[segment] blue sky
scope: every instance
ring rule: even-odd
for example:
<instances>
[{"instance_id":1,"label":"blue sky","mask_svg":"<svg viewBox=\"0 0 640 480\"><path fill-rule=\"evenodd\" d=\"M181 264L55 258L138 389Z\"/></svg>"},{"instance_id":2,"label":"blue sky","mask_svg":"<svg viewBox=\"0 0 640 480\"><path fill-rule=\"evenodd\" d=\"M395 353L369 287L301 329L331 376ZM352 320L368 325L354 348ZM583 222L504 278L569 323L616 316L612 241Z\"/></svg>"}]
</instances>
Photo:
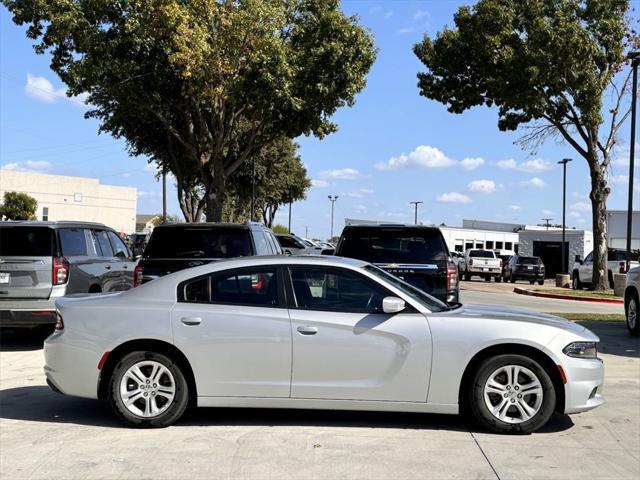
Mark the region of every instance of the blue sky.
<instances>
[{"instance_id":1,"label":"blue sky","mask_svg":"<svg viewBox=\"0 0 640 480\"><path fill-rule=\"evenodd\" d=\"M424 69L411 50L425 32L432 35L453 22L453 14L464 1L389 1L343 0L343 10L359 16L362 24L372 30L380 53L368 77L368 85L358 96L354 107L340 110L333 118L340 130L322 140L311 137L298 139L300 151L314 185L305 201L293 204L293 232L320 238L328 237L330 228L330 194L339 195L335 213L335 230L339 232L346 217L413 222L413 208L408 202L420 200L419 221L460 226L462 218L539 223L546 217L561 222L562 169L555 162L564 157L574 158L568 169L568 225L590 229L589 178L586 162L567 145L550 140L533 155L512 143L522 134L499 132L496 111L479 107L458 115L448 113L443 105L418 96L416 73ZM96 177L106 184L134 186L138 189L138 213L153 213L161 211L161 188L144 158L128 157L123 142L97 133L98 122L82 118L85 108L78 99L67 99L64 86L49 68L49 57L36 55L22 29L13 24L5 8L0 11L0 163L3 167L34 170L58 174ZM610 179L609 209L626 209L629 123L622 130ZM169 185L169 212L179 214L174 187ZM283 207L276 220L286 224L287 208Z\"/></svg>"}]
</instances>

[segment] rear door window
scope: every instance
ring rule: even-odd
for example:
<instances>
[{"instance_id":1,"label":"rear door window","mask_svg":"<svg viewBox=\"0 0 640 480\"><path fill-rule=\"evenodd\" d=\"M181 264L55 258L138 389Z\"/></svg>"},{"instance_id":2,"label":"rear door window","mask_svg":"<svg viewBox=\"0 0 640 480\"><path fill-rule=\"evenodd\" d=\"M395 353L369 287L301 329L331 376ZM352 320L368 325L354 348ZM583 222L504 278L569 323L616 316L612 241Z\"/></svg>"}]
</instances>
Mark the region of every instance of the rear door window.
<instances>
[{"instance_id":1,"label":"rear door window","mask_svg":"<svg viewBox=\"0 0 640 480\"><path fill-rule=\"evenodd\" d=\"M60 242L63 255L68 257L73 256L87 256L87 245L86 241L85 230L81 228L64 228L58 230L58 235Z\"/></svg>"},{"instance_id":2,"label":"rear door window","mask_svg":"<svg viewBox=\"0 0 640 480\"><path fill-rule=\"evenodd\" d=\"M106 231L102 230L94 230L93 232L98 248L98 255L104 257L113 257L114 253L112 248Z\"/></svg>"},{"instance_id":3,"label":"rear door window","mask_svg":"<svg viewBox=\"0 0 640 480\"><path fill-rule=\"evenodd\" d=\"M54 252L54 242L53 229L46 227L18 227L0 226L0 256L32 256L37 257L52 256Z\"/></svg>"},{"instance_id":4,"label":"rear door window","mask_svg":"<svg viewBox=\"0 0 640 480\"><path fill-rule=\"evenodd\" d=\"M108 235L111 242L111 245L116 256L121 258L125 258L129 257L129 252L127 248L121 238L113 232L109 230Z\"/></svg>"},{"instance_id":5,"label":"rear door window","mask_svg":"<svg viewBox=\"0 0 640 480\"><path fill-rule=\"evenodd\" d=\"M254 238L256 249L256 255L268 255L272 253L268 245L266 237L263 231L257 229L254 233Z\"/></svg>"}]
</instances>

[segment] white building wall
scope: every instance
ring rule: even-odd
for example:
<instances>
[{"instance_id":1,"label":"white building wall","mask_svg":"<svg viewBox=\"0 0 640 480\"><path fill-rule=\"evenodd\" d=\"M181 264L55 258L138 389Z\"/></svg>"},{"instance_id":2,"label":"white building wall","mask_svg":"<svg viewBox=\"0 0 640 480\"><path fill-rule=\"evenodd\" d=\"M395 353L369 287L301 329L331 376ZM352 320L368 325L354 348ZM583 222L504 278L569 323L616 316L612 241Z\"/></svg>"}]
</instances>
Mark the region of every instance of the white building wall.
<instances>
[{"instance_id":1,"label":"white building wall","mask_svg":"<svg viewBox=\"0 0 640 480\"><path fill-rule=\"evenodd\" d=\"M571 265L576 255L580 255L583 258L593 250L593 235L590 231L566 229L565 241L568 242L569 248L569 265ZM525 256L529 256L533 255L533 243L538 241L547 242L562 242L562 231L552 230L546 231L530 230L526 230L519 233L520 240L519 253Z\"/></svg>"},{"instance_id":2,"label":"white building wall","mask_svg":"<svg viewBox=\"0 0 640 480\"><path fill-rule=\"evenodd\" d=\"M519 242L519 233L511 232L498 231L442 226L440 228L450 251L463 251L469 248L476 248L497 249L514 250Z\"/></svg>"},{"instance_id":3,"label":"white building wall","mask_svg":"<svg viewBox=\"0 0 640 480\"><path fill-rule=\"evenodd\" d=\"M66 220L77 221L90 221L102 223L119 231L129 233L135 231L137 196L136 188L130 187L103 185L96 179L90 178L66 176L8 170L0 170L0 199L7 190L25 193L35 198L38 202L37 216L38 220L46 219L52 221Z\"/></svg>"},{"instance_id":4,"label":"white building wall","mask_svg":"<svg viewBox=\"0 0 640 480\"><path fill-rule=\"evenodd\" d=\"M608 244L610 248L626 249L627 210L609 210L607 213L607 222ZM632 211L632 224L631 249L640 249L640 211Z\"/></svg>"}]
</instances>

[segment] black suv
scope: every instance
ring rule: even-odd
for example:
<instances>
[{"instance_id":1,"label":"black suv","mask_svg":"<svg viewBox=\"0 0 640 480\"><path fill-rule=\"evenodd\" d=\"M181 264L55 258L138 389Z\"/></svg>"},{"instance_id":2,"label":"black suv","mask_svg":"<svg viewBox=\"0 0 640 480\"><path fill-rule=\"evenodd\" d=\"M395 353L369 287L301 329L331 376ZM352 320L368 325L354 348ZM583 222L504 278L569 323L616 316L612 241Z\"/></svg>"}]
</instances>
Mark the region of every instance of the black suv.
<instances>
[{"instance_id":1,"label":"black suv","mask_svg":"<svg viewBox=\"0 0 640 480\"><path fill-rule=\"evenodd\" d=\"M534 256L526 256L514 255L511 256L507 265L503 268L504 274L503 274L505 282L508 280L512 283L514 283L518 280L528 280L530 284L534 284L536 281L540 285L544 285L545 273L545 267L540 257Z\"/></svg>"},{"instance_id":2,"label":"black suv","mask_svg":"<svg viewBox=\"0 0 640 480\"><path fill-rule=\"evenodd\" d=\"M159 277L184 269L201 265L226 258L266 255L282 255L282 250L272 231L262 224L249 222L244 224L208 223L189 223L162 225L155 227L136 269L135 274L134 287Z\"/></svg>"},{"instance_id":3,"label":"black suv","mask_svg":"<svg viewBox=\"0 0 640 480\"><path fill-rule=\"evenodd\" d=\"M441 232L438 228L413 225L352 225L344 227L334 255L359 259L372 263L397 276L437 298L448 303L457 303L459 298L458 273Z\"/></svg>"}]
</instances>

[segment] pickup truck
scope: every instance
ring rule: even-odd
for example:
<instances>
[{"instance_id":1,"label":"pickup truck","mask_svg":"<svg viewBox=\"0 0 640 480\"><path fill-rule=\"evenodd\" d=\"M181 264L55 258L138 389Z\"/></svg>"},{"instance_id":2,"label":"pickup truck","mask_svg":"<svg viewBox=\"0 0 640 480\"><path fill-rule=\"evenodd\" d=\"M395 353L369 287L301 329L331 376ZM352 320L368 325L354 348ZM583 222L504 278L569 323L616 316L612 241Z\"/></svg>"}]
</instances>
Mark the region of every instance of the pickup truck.
<instances>
[{"instance_id":1,"label":"pickup truck","mask_svg":"<svg viewBox=\"0 0 640 480\"><path fill-rule=\"evenodd\" d=\"M593 251L583 259L576 255L574 264L572 270L572 285L573 289L578 290L591 286L593 271ZM614 288L613 273L625 273L626 269L626 250L608 248L607 268L608 272L608 280L610 288ZM637 250L631 250L630 269L640 265L639 260L640 252Z\"/></svg>"},{"instance_id":2,"label":"pickup truck","mask_svg":"<svg viewBox=\"0 0 640 480\"><path fill-rule=\"evenodd\" d=\"M502 282L502 267L503 263L502 259L496 257L495 253L491 250L469 249L465 251L463 259L461 259L462 266L461 270L465 280L469 281L473 275L484 277L485 281L490 281L492 276L496 282Z\"/></svg>"}]
</instances>

